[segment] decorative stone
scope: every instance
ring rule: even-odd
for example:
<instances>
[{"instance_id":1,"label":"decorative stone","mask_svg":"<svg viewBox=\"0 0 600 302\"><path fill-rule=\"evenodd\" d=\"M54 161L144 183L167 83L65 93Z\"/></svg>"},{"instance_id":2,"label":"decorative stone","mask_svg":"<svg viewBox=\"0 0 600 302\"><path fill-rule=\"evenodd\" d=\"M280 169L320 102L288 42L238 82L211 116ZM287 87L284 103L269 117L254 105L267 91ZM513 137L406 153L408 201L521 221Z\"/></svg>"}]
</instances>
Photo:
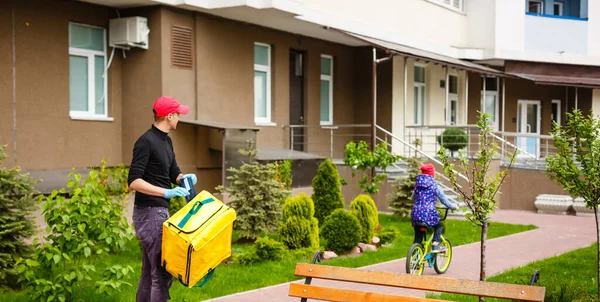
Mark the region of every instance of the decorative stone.
<instances>
[{"instance_id":1,"label":"decorative stone","mask_svg":"<svg viewBox=\"0 0 600 302\"><path fill-rule=\"evenodd\" d=\"M358 247L354 247L350 252L350 255L360 255L361 253L361 249L357 246Z\"/></svg>"},{"instance_id":2,"label":"decorative stone","mask_svg":"<svg viewBox=\"0 0 600 302\"><path fill-rule=\"evenodd\" d=\"M551 214L566 215L569 208L573 205L573 200L571 196L565 195L541 194L536 197L534 204L537 209L537 213L547 214Z\"/></svg>"},{"instance_id":3,"label":"decorative stone","mask_svg":"<svg viewBox=\"0 0 600 302\"><path fill-rule=\"evenodd\" d=\"M372 240L372 244L375 245L376 245L380 242L380 238L375 236L374 236Z\"/></svg>"},{"instance_id":4,"label":"decorative stone","mask_svg":"<svg viewBox=\"0 0 600 302\"><path fill-rule=\"evenodd\" d=\"M358 248L359 248L361 252L364 252L366 247L366 244L361 242L359 243L358 244Z\"/></svg>"},{"instance_id":5,"label":"decorative stone","mask_svg":"<svg viewBox=\"0 0 600 302\"><path fill-rule=\"evenodd\" d=\"M362 249L363 252L368 251L376 251L377 249L375 245L367 244L366 244L364 248L365 249Z\"/></svg>"},{"instance_id":6,"label":"decorative stone","mask_svg":"<svg viewBox=\"0 0 600 302\"><path fill-rule=\"evenodd\" d=\"M572 206L575 211L577 216L594 216L594 212L593 208L587 208L584 199L581 197L577 197L574 201Z\"/></svg>"},{"instance_id":7,"label":"decorative stone","mask_svg":"<svg viewBox=\"0 0 600 302\"><path fill-rule=\"evenodd\" d=\"M323 259L328 260L333 258L337 258L338 256L335 252L331 251L325 251L323 254Z\"/></svg>"}]
</instances>

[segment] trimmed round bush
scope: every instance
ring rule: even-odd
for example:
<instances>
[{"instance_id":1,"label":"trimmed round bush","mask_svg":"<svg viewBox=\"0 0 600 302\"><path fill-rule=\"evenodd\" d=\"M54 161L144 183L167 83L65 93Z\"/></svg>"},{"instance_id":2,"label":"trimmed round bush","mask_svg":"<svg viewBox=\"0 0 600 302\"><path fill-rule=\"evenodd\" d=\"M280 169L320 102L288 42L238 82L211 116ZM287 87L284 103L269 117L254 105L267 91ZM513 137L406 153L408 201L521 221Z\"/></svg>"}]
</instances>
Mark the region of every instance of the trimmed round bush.
<instances>
[{"instance_id":1,"label":"trimmed round bush","mask_svg":"<svg viewBox=\"0 0 600 302\"><path fill-rule=\"evenodd\" d=\"M317 247L319 242L318 237L318 222L314 217L312 220L300 218L301 217L292 216L283 223L279 231L281 241L290 249L297 249L307 247Z\"/></svg>"},{"instance_id":2,"label":"trimmed round bush","mask_svg":"<svg viewBox=\"0 0 600 302\"><path fill-rule=\"evenodd\" d=\"M295 216L307 219L313 218L315 212L313 200L305 193L301 193L300 195L294 197L290 197L286 200L284 205L282 209L282 217L283 221L285 221L292 216Z\"/></svg>"},{"instance_id":3,"label":"trimmed round bush","mask_svg":"<svg viewBox=\"0 0 600 302\"><path fill-rule=\"evenodd\" d=\"M389 228L382 229L377 235L380 239L379 245L383 245L384 244L393 242L395 239L399 234L400 233L398 229L394 227L387 227Z\"/></svg>"},{"instance_id":4,"label":"trimmed round bush","mask_svg":"<svg viewBox=\"0 0 600 302\"><path fill-rule=\"evenodd\" d=\"M319 246L319 237L318 220L313 217L314 213L314 204L311 198L303 193L297 196L288 198L283 207L282 212L283 222L279 230L281 241L290 249L296 249L308 247L315 247Z\"/></svg>"},{"instance_id":5,"label":"trimmed round bush","mask_svg":"<svg viewBox=\"0 0 600 302\"><path fill-rule=\"evenodd\" d=\"M350 204L350 213L358 219L361 228L360 235L360 241L366 243L371 243L376 229L378 225L378 215L376 206L372 198L365 194L361 194L354 199Z\"/></svg>"},{"instance_id":6,"label":"trimmed round bush","mask_svg":"<svg viewBox=\"0 0 600 302\"><path fill-rule=\"evenodd\" d=\"M344 253L355 247L359 243L361 230L358 219L353 215L343 209L336 209L332 214L326 217L321 229L321 236L327 241L326 248L340 254Z\"/></svg>"},{"instance_id":7,"label":"trimmed round bush","mask_svg":"<svg viewBox=\"0 0 600 302\"><path fill-rule=\"evenodd\" d=\"M319 167L317 173L312 182L313 192L312 198L314 202L315 212L314 216L322 223L327 216L336 209L344 207L344 200L341 191L341 184L337 167L327 158Z\"/></svg>"},{"instance_id":8,"label":"trimmed round bush","mask_svg":"<svg viewBox=\"0 0 600 302\"><path fill-rule=\"evenodd\" d=\"M468 138L465 132L458 128L448 128L439 136L437 138L438 143L446 149L450 150L452 153L456 151L460 150L466 147L468 143Z\"/></svg>"},{"instance_id":9,"label":"trimmed round bush","mask_svg":"<svg viewBox=\"0 0 600 302\"><path fill-rule=\"evenodd\" d=\"M254 246L256 255L263 261L279 260L282 259L285 248L282 243L267 237L260 237L255 241Z\"/></svg>"}]
</instances>

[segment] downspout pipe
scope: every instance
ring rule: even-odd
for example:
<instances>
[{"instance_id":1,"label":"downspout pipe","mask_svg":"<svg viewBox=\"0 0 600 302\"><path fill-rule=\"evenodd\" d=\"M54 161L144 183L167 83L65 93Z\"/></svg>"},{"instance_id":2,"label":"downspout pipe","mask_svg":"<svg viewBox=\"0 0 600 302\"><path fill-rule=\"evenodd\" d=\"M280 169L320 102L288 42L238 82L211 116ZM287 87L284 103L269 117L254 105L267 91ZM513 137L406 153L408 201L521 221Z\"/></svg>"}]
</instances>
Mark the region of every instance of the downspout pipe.
<instances>
[{"instance_id":1,"label":"downspout pipe","mask_svg":"<svg viewBox=\"0 0 600 302\"><path fill-rule=\"evenodd\" d=\"M390 54L386 57L377 60L376 48L373 48L372 73L372 112L371 135L371 144L370 149L373 150L375 149L376 141L376 132L377 104L377 64L390 60L394 54Z\"/></svg>"}]
</instances>

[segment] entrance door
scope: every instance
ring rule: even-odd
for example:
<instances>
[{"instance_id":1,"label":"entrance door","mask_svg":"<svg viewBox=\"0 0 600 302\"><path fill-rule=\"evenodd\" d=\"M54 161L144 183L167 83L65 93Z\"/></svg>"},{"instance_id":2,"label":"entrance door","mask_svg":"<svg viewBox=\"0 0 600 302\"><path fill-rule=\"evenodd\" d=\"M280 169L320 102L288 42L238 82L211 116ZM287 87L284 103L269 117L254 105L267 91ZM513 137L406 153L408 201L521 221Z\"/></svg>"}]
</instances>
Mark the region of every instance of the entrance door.
<instances>
[{"instance_id":1,"label":"entrance door","mask_svg":"<svg viewBox=\"0 0 600 302\"><path fill-rule=\"evenodd\" d=\"M540 134L540 124L541 108L540 101L518 100L517 117L517 132L525 134ZM539 158L539 137L518 137L518 145L520 149ZM519 155L523 157L523 154Z\"/></svg>"},{"instance_id":2,"label":"entrance door","mask_svg":"<svg viewBox=\"0 0 600 302\"><path fill-rule=\"evenodd\" d=\"M290 100L290 125L304 125L304 54L298 51L290 50L289 62L290 64L289 84ZM300 151L304 151L305 133L304 128L298 127L292 127L290 130L290 149Z\"/></svg>"}]
</instances>

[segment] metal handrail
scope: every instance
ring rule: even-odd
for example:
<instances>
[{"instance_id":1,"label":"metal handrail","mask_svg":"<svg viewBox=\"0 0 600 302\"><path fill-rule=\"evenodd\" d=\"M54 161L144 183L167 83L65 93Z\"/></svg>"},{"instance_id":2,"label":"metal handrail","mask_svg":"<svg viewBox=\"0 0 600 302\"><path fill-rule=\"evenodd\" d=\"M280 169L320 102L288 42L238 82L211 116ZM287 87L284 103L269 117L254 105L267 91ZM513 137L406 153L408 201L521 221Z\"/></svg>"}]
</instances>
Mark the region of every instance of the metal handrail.
<instances>
[{"instance_id":1,"label":"metal handrail","mask_svg":"<svg viewBox=\"0 0 600 302\"><path fill-rule=\"evenodd\" d=\"M399 138L390 132L383 128L378 125L375 125L375 127L387 135L398 141L411 149L424 156L433 162L443 166L443 163L431 156L420 150L416 148L410 144ZM464 180L469 181L469 180L466 176L459 172L455 170L453 170L458 176Z\"/></svg>"},{"instance_id":2,"label":"metal handrail","mask_svg":"<svg viewBox=\"0 0 600 302\"><path fill-rule=\"evenodd\" d=\"M350 128L364 128L371 127L371 124L340 124L324 125L320 125L310 124L308 125L283 125L280 127L285 128L321 128L325 129Z\"/></svg>"},{"instance_id":3,"label":"metal handrail","mask_svg":"<svg viewBox=\"0 0 600 302\"><path fill-rule=\"evenodd\" d=\"M515 149L519 151L520 154L526 155L534 159L538 159L536 158L538 157L528 152L509 142L493 133L491 133L491 136L504 144L506 144Z\"/></svg>"}]
</instances>

